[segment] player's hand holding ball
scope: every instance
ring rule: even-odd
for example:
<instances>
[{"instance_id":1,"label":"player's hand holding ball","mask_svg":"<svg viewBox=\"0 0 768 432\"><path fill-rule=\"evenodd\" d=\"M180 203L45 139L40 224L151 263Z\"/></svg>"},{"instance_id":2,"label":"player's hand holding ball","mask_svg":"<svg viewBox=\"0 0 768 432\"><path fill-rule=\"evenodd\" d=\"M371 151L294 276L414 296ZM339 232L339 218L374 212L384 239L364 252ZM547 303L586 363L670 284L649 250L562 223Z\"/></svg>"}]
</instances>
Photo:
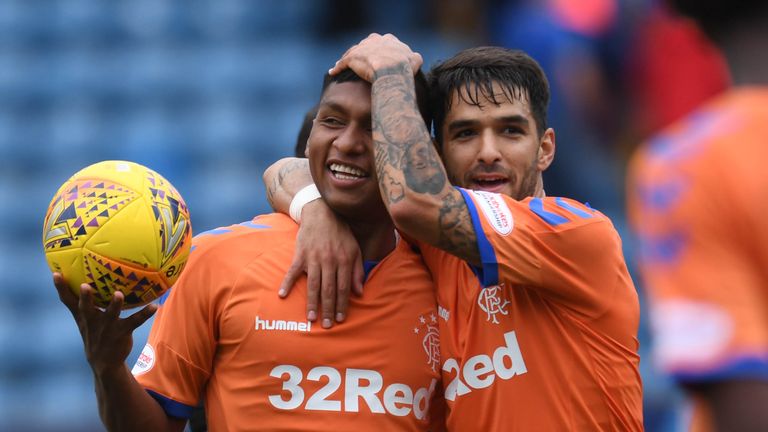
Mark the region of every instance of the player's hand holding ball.
<instances>
[{"instance_id":1,"label":"player's hand holding ball","mask_svg":"<svg viewBox=\"0 0 768 432\"><path fill-rule=\"evenodd\" d=\"M54 283L62 301L74 316L84 340L87 357L95 371L122 364L132 346L132 332L155 313L156 305L150 305L123 320L119 318L120 310L145 305L163 294L178 278L186 263L191 248L191 227L188 209L181 196L169 182L154 171L135 163L122 161L105 161L86 167L67 180L54 195L45 218L43 233L43 246L49 266L54 273Z\"/></svg>"}]
</instances>

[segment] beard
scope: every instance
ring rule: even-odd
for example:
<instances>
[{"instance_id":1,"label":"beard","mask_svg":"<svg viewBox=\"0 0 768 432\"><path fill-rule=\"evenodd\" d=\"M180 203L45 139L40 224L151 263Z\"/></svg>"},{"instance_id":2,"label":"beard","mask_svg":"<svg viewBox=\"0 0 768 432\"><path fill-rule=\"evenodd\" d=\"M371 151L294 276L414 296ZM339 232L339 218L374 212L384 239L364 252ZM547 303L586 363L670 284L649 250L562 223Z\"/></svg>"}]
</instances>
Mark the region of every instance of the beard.
<instances>
[{"instance_id":1,"label":"beard","mask_svg":"<svg viewBox=\"0 0 768 432\"><path fill-rule=\"evenodd\" d=\"M449 179L452 185L467 188L473 183L472 179L477 172L488 173L496 173L503 174L509 181L509 196L518 201L531 197L535 194L540 174L537 168L537 161L533 160L520 177L515 173L503 168L496 164L492 165L478 166L460 176L455 173L448 172ZM515 181L519 178L519 182Z\"/></svg>"},{"instance_id":2,"label":"beard","mask_svg":"<svg viewBox=\"0 0 768 432\"><path fill-rule=\"evenodd\" d=\"M539 173L536 167L536 163L534 161L528 168L521 179L520 185L516 192L512 197L518 201L534 195L539 177Z\"/></svg>"}]
</instances>

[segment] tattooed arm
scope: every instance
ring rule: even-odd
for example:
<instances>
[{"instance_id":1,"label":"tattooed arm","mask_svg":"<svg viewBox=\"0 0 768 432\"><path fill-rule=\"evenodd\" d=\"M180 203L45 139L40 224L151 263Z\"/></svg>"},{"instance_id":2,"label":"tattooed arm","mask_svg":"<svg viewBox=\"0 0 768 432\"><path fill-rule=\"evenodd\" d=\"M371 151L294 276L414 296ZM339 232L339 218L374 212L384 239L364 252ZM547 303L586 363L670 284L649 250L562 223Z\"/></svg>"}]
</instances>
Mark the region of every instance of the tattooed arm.
<instances>
[{"instance_id":1,"label":"tattooed arm","mask_svg":"<svg viewBox=\"0 0 768 432\"><path fill-rule=\"evenodd\" d=\"M350 67L360 76L372 82L372 116L376 171L383 200L396 226L412 238L433 245L476 265L481 263L476 237L468 208L460 192L452 187L416 104L414 73L414 55L408 47L391 35L373 35L349 50L331 72Z\"/></svg>"},{"instance_id":2,"label":"tattooed arm","mask_svg":"<svg viewBox=\"0 0 768 432\"><path fill-rule=\"evenodd\" d=\"M294 158L290 157L281 159L274 163L264 171L262 178L266 188L268 202L272 208L279 212L288 214L289 207L292 199L299 190L313 182L309 169L308 160L304 158Z\"/></svg>"}]
</instances>

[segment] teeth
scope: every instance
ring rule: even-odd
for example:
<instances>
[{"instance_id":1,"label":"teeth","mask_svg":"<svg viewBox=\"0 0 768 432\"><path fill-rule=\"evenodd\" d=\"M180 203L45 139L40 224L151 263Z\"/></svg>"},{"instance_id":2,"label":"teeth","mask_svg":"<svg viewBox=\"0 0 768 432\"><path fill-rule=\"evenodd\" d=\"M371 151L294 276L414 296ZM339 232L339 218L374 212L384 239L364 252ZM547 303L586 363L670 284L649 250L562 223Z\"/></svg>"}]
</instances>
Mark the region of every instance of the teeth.
<instances>
[{"instance_id":1,"label":"teeth","mask_svg":"<svg viewBox=\"0 0 768 432\"><path fill-rule=\"evenodd\" d=\"M348 175L342 173L334 172L334 175L336 178L348 180L355 180L360 178L361 177Z\"/></svg>"},{"instance_id":2,"label":"teeth","mask_svg":"<svg viewBox=\"0 0 768 432\"><path fill-rule=\"evenodd\" d=\"M336 163L332 163L330 166L331 171L333 171L336 177L344 179L353 179L367 176L365 172L355 167L353 167Z\"/></svg>"}]
</instances>

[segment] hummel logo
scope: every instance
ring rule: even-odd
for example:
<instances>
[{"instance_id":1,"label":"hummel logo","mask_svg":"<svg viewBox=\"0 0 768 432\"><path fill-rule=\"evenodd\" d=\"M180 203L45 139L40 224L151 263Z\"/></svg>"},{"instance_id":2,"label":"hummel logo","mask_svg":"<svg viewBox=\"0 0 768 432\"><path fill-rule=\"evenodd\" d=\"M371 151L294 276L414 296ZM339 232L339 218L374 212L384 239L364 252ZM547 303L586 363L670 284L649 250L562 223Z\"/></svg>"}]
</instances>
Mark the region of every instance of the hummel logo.
<instances>
[{"instance_id":1,"label":"hummel logo","mask_svg":"<svg viewBox=\"0 0 768 432\"><path fill-rule=\"evenodd\" d=\"M289 321L281 320L264 320L256 316L255 319L255 330L266 330L270 331L274 330L283 331L287 331L310 332L312 323L308 321L306 322Z\"/></svg>"},{"instance_id":2,"label":"hummel logo","mask_svg":"<svg viewBox=\"0 0 768 432\"><path fill-rule=\"evenodd\" d=\"M450 312L448 309L438 305L438 314L443 320L447 322L449 320Z\"/></svg>"}]
</instances>

